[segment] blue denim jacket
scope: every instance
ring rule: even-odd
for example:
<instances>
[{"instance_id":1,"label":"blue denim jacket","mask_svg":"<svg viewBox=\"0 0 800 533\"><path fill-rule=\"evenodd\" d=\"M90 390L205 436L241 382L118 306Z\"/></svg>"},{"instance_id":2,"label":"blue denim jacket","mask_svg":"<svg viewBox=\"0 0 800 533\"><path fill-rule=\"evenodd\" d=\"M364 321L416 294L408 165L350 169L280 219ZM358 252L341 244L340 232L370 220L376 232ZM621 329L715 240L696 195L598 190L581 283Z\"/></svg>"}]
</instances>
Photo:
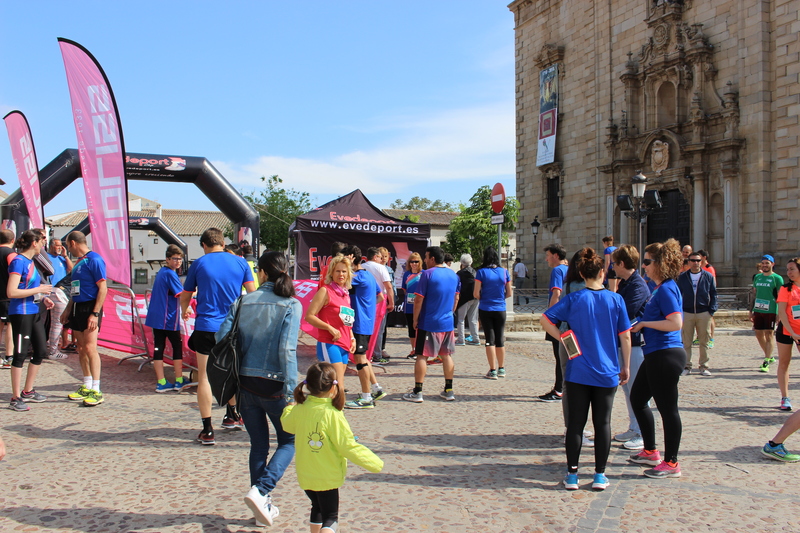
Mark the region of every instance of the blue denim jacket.
<instances>
[{"instance_id":1,"label":"blue denim jacket","mask_svg":"<svg viewBox=\"0 0 800 533\"><path fill-rule=\"evenodd\" d=\"M282 297L274 294L274 283L267 282L252 293L242 296L239 323L239 340L243 358L240 368L241 375L271 379L284 383L284 394L288 402L293 396L293 391L297 384L297 367L296 352L302 309L301 303L293 297ZM233 302L219 330L215 335L217 342L231 330L237 302Z\"/></svg>"}]
</instances>

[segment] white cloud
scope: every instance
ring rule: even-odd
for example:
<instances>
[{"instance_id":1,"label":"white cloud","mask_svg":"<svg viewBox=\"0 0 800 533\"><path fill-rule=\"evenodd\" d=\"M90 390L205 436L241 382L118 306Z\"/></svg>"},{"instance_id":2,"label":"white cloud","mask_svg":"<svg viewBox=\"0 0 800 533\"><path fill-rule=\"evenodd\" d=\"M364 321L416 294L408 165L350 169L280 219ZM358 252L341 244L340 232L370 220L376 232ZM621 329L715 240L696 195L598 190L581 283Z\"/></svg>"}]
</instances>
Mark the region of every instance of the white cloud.
<instances>
[{"instance_id":1,"label":"white cloud","mask_svg":"<svg viewBox=\"0 0 800 533\"><path fill-rule=\"evenodd\" d=\"M513 102L466 109L452 110L427 117L415 117L389 121L392 125L385 133L394 133L394 138L382 140L378 147L356 150L326 159L289 158L276 155L264 155L249 163L215 161L214 165L231 181L237 185L260 187L260 177L278 174L289 187L318 194L340 194L359 187L366 195L389 193L426 187L425 192L430 195L430 188L438 186L453 187L451 182L515 174L515 127Z\"/></svg>"}]
</instances>

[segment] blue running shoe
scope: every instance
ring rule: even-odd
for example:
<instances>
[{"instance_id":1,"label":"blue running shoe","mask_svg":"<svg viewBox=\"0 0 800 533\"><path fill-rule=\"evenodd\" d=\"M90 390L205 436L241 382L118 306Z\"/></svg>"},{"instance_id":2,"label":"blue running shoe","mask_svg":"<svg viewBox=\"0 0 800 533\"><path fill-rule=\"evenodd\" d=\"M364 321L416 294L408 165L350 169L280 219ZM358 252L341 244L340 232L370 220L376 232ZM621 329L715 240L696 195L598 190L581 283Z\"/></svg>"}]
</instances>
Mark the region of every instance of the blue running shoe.
<instances>
[{"instance_id":1,"label":"blue running shoe","mask_svg":"<svg viewBox=\"0 0 800 533\"><path fill-rule=\"evenodd\" d=\"M579 482L577 473L570 473L568 472L565 477L563 482L566 490L577 490L579 487Z\"/></svg>"},{"instance_id":2,"label":"blue running shoe","mask_svg":"<svg viewBox=\"0 0 800 533\"><path fill-rule=\"evenodd\" d=\"M609 482L607 477L602 473L595 473L593 478L592 489L600 491L605 490L609 486Z\"/></svg>"},{"instance_id":3,"label":"blue running shoe","mask_svg":"<svg viewBox=\"0 0 800 533\"><path fill-rule=\"evenodd\" d=\"M162 384L158 382L155 391L157 393L163 393L174 390L174 385L171 383L165 380L165 383Z\"/></svg>"},{"instance_id":4,"label":"blue running shoe","mask_svg":"<svg viewBox=\"0 0 800 533\"><path fill-rule=\"evenodd\" d=\"M777 444L775 447L770 446L769 442L767 442L762 449L761 452L764 456L780 461L787 462L796 462L800 461L800 455L792 454L787 451L782 443Z\"/></svg>"}]
</instances>

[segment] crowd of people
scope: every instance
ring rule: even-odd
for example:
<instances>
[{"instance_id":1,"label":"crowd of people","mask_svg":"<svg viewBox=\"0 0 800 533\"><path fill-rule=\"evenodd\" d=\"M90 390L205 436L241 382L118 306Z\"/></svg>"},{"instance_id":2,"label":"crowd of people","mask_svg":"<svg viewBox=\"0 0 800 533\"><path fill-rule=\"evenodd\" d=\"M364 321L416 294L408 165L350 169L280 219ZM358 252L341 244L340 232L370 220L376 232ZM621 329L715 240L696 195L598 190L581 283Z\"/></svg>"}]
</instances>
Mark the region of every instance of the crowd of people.
<instances>
[{"instance_id":1,"label":"crowd of people","mask_svg":"<svg viewBox=\"0 0 800 533\"><path fill-rule=\"evenodd\" d=\"M270 495L294 457L300 484L312 502L309 522L312 533L337 530L340 489L348 460L379 473L384 463L354 438L342 409L374 409L387 394L376 378L374 367L390 361L384 347L388 312L394 309L396 294L387 249L334 243L316 292L305 311L297 299L284 254L270 251L255 259L247 242L238 251L225 244L222 230L209 227L199 239L205 253L191 264L182 284L178 275L184 258L180 247L167 246L166 262L155 278L146 321L154 338L153 361L157 393L183 390L192 385L183 374L181 322L194 313L194 330L187 344L197 355L197 399L202 428L196 440L206 446L217 443L211 416L213 398L206 368L213 349L236 324L242 356L239 372L239 394L229 401L220 427L226 430L248 429L250 489L243 499L260 525L271 525L279 512ZM617 388L623 388L628 414L628 430L612 437L632 452L629 461L651 467L642 473L649 478L681 477L678 459L682 432L678 392L679 379L693 372L692 349L699 347L699 376L711 376L709 350L713 345L713 317L718 308L715 274L705 255L673 240L648 245L642 253L631 245L614 246L609 235L601 252L585 246L568 260L566 250L558 243L545 247L545 259L551 268L548 308L539 318L555 357L553 388L538 400L562 403L566 457L565 490L579 489L578 463L582 446L594 447L593 490L603 490L610 485L605 472L611 445L611 412ZM101 366L97 346L107 288L104 259L90 249L82 232L69 233L65 246L53 239L44 261L44 230L32 229L15 239L11 231L0 230L0 257L9 267L1 269L0 321L12 332L5 337L12 384L11 410L22 411L48 399L34 388L43 358L64 359L72 330L84 381L68 398L93 407L106 401L100 387ZM514 287L522 288L528 269L518 260L511 276L493 247L486 248L477 271L470 254L462 254L458 273L448 265L454 259L433 245L407 259L402 277L403 303L414 368L414 387L400 399L421 404L429 364L441 364L444 383L438 395L445 401L455 401L455 346L480 345L479 322L487 361L486 380L506 378L505 326L507 301L514 301ZM765 254L753 279L754 303L750 316L764 355L759 371L769 372L774 344L778 344L778 377L782 410L792 410L788 394L788 370L793 344L800 344L800 258L792 258L787 265L788 284L774 270L774 257ZM301 318L313 327L318 362L299 381L296 354ZM784 447L784 440L800 427L800 414L794 413L761 453L781 461L800 461ZM348 401L344 390L347 365L354 365L358 378L357 393ZM650 400L654 400L663 425L663 448L659 450ZM165 374L164 352L169 339L174 378L171 383ZM276 432L277 448L270 457L270 423ZM298 447L294 436L298 433L305 439ZM591 412L593 431L585 429ZM24 381L22 369L30 358ZM0 440L0 460L5 450Z\"/></svg>"}]
</instances>

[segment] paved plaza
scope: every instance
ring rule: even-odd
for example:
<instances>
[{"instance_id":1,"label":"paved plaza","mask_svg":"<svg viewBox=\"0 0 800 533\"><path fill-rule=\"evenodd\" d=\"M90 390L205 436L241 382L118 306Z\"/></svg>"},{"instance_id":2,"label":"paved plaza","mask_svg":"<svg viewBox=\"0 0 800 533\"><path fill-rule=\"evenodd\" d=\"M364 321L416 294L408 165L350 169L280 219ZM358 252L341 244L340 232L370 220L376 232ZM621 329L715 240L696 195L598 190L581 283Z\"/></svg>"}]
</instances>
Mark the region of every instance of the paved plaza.
<instances>
[{"instance_id":1,"label":"paved plaza","mask_svg":"<svg viewBox=\"0 0 800 533\"><path fill-rule=\"evenodd\" d=\"M394 358L378 379L390 394L373 410L347 410L347 417L356 435L385 461L385 471L376 475L351 465L342 493L340 532L468 532L631 531L664 532L741 531L755 532L800 531L800 464L784 464L761 457L759 447L774 435L787 415L777 408L780 401L774 369L768 374L757 372L760 351L750 331L719 330L711 357L712 377L681 377L681 411L684 427L680 458L683 478L655 480L641 476L643 467L627 463L629 452L614 443L607 471L611 484L605 492L591 492L592 448L582 450L581 490L567 493L560 485L565 467L561 405L533 401L552 387L554 362L543 333L509 333L506 380L483 380L487 368L482 346L457 348L454 403L437 398L443 382L440 366L430 366L422 404L403 402L399 396L413 386L413 362L404 358L410 349L401 329L391 329L387 349ZM249 487L247 433L217 431L217 446L203 447L193 441L201 427L193 393L155 394L153 370L130 361L117 365L122 354L104 349L103 388L107 402L91 409L65 399L80 383L78 359L43 363L37 389L51 398L27 412L0 411L0 427L9 455L0 465L0 531L129 532L260 532L242 499ZM306 532L309 501L299 487L292 464L272 496L281 513L269 531ZM617 392L612 428L615 433L628 429L623 393ZM304 336L298 352L302 371L313 361L312 339ZM791 451L800 452L799 434L786 443ZM800 381L794 382L791 393L800 405ZM225 411L217 408L213 419L217 428ZM357 389L357 378L348 374L347 387ZM7 384L1 401L9 400Z\"/></svg>"}]
</instances>

